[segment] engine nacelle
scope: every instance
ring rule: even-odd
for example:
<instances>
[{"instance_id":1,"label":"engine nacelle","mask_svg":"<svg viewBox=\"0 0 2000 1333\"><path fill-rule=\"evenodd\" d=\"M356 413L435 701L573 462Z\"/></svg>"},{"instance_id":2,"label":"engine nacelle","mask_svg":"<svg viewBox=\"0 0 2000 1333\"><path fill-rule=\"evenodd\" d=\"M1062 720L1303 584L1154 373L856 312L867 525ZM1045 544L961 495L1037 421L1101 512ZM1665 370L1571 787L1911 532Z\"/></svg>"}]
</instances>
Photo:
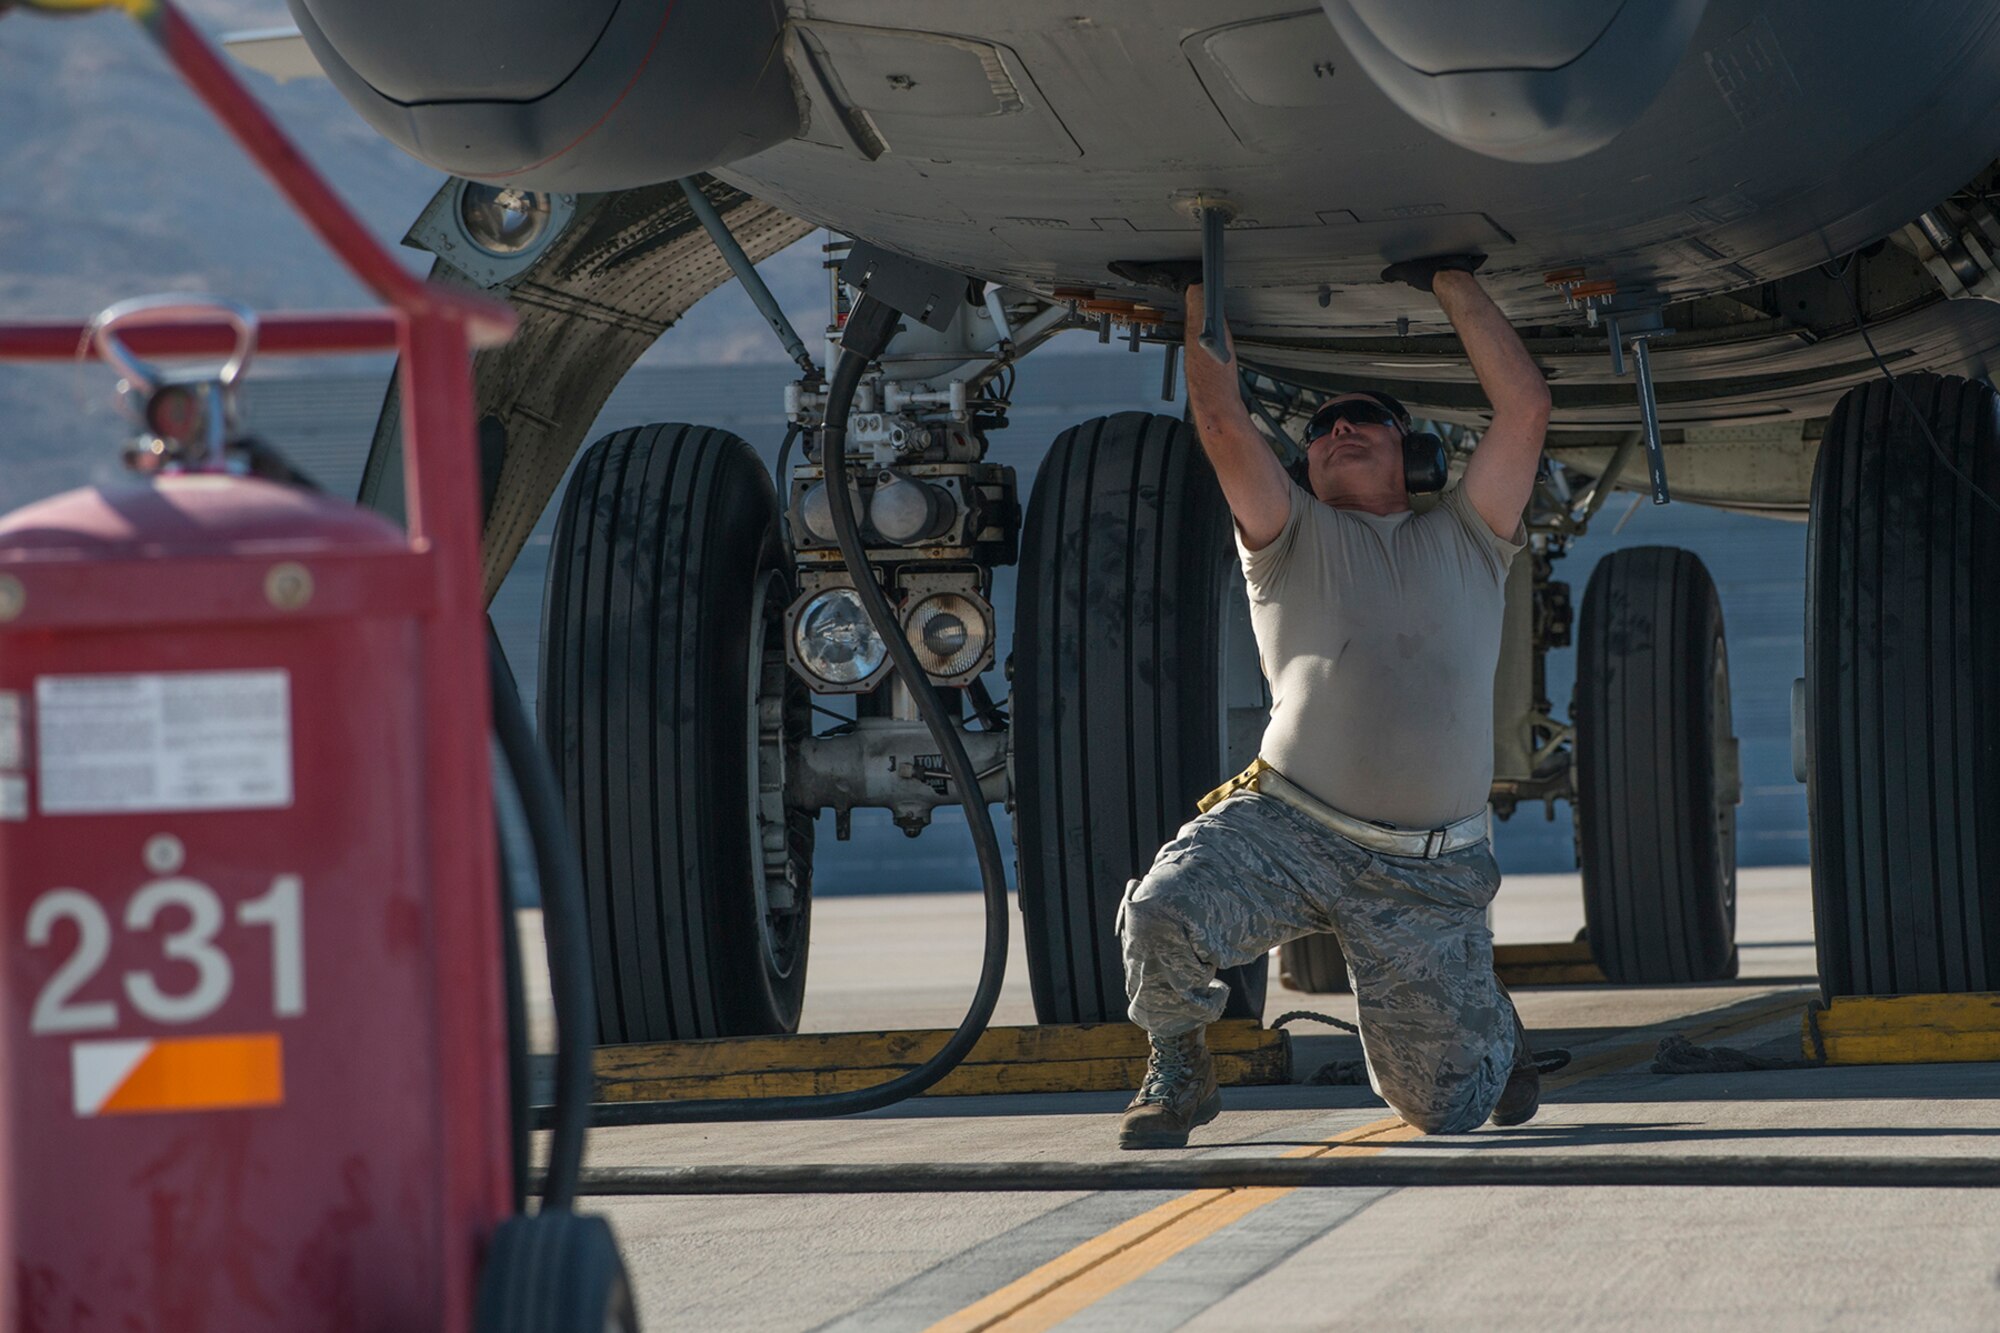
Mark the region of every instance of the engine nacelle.
<instances>
[{"instance_id":1,"label":"engine nacelle","mask_svg":"<svg viewBox=\"0 0 2000 1333\"><path fill-rule=\"evenodd\" d=\"M1683 56L1707 3L1702 0L1494 0L1471 6L1452 0L1322 0L1323 10L1357 62L1384 93L1410 117L1456 145L1493 158L1524 163L1565 162L1606 145L1640 116L1656 97Z\"/></svg>"},{"instance_id":2,"label":"engine nacelle","mask_svg":"<svg viewBox=\"0 0 2000 1333\"><path fill-rule=\"evenodd\" d=\"M781 46L781 9L771 0L287 0L302 36L334 85L377 131L415 157L447 173L482 181L572 192L623 189L666 181L752 155L797 134L802 120Z\"/></svg>"}]
</instances>

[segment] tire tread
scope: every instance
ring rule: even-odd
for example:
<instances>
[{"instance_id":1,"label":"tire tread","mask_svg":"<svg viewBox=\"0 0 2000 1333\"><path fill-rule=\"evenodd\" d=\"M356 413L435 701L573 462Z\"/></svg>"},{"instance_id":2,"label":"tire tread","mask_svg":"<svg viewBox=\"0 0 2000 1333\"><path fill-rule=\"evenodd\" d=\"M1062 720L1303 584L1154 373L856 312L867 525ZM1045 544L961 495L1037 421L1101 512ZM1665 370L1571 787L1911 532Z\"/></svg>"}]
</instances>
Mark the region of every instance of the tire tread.
<instances>
[{"instance_id":1,"label":"tire tread","mask_svg":"<svg viewBox=\"0 0 2000 1333\"><path fill-rule=\"evenodd\" d=\"M2000 849L2000 725L1987 699L2000 668L2000 618L1978 596L1980 560L1993 558L2000 520L1939 461L1906 406L1919 413L1952 463L1989 489L2000 466L2000 401L1989 386L1953 377L1911 374L1861 385L1841 399L1823 435L1808 543L1807 655L1814 893L1821 985L1827 996L1965 992L1987 990L2000 973L2000 947L1984 883Z\"/></svg>"},{"instance_id":2,"label":"tire tread","mask_svg":"<svg viewBox=\"0 0 2000 1333\"><path fill-rule=\"evenodd\" d=\"M1669 984L1720 980L1735 974L1733 838L1715 820L1716 776L1713 765L1711 679L1724 648L1720 604L1708 572L1691 552L1672 547L1637 547L1614 552L1599 561L1587 585L1578 635L1575 759L1578 777L1577 826L1588 938L1595 958L1609 979L1620 984Z\"/></svg>"},{"instance_id":3,"label":"tire tread","mask_svg":"<svg viewBox=\"0 0 2000 1333\"><path fill-rule=\"evenodd\" d=\"M544 743L556 766L585 879L601 1041L620 1042L771 1033L796 1022L797 997L746 994L743 978L743 906L721 882L746 855L739 818L719 815L717 769L741 768L742 718L704 703L735 676L747 680L742 584L779 557L777 497L761 462L742 439L711 428L669 423L619 430L594 442L581 457L559 510L545 595L540 718ZM795 815L793 831L802 894L810 883L811 820Z\"/></svg>"},{"instance_id":4,"label":"tire tread","mask_svg":"<svg viewBox=\"0 0 2000 1333\"><path fill-rule=\"evenodd\" d=\"M1044 1022L1117 1021L1126 1013L1121 956L1113 921L1127 880L1143 873L1155 852L1194 811L1194 801L1220 778L1219 680L1201 656L1219 631L1215 561L1229 559L1226 507L1190 428L1175 419L1134 412L1086 421L1060 434L1044 459L1033 487L1023 536L1016 644L1017 843L1023 912L1036 1012ZM1232 1016L1261 1011L1263 974L1256 964L1231 971Z\"/></svg>"}]
</instances>

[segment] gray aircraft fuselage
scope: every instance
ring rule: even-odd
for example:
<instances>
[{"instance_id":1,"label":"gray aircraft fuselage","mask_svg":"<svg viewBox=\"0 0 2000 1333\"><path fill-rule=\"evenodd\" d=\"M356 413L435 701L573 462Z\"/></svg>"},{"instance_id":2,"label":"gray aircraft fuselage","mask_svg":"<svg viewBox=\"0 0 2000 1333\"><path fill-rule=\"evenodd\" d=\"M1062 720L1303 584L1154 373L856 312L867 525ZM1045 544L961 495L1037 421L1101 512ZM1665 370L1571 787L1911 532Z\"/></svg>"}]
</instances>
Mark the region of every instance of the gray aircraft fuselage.
<instances>
[{"instance_id":1,"label":"gray aircraft fuselage","mask_svg":"<svg viewBox=\"0 0 2000 1333\"><path fill-rule=\"evenodd\" d=\"M557 189L622 188L702 168L802 218L996 282L1173 305L1169 295L1114 278L1112 261L1191 257L1200 249L1194 199L1224 199L1238 214L1227 234L1228 312L1245 360L1312 387L1380 385L1438 418L1477 422L1483 403L1433 303L1376 277L1389 260L1472 249L1491 256L1482 277L1552 378L1558 431L1611 432L1636 420L1630 381L1614 376L1603 339L1545 278L1559 269L1614 283L1619 307L1663 306L1674 333L1653 354L1668 426L1823 418L1840 393L1875 370L1832 274L1844 274L1891 365L1981 375L2000 342L2000 305L1944 299L1907 244L1876 244L1983 177L2000 145L2000 6L1989 0L1650 0L1651 5L1449 5L1442 1L1106 0L1086 6L949 0L798 0L780 7L682 2L682 20L604 0L577 18L603 27L595 45L527 35L540 62L503 59L507 27L484 5L468 52L432 28L367 69L391 97L342 64L412 26L366 0L291 0L319 60L378 127L448 171ZM1384 75L1378 34L1417 64L1507 67L1436 114L1466 132L1428 127L1423 70L1412 95ZM1542 117L1555 148L1473 148L1489 92L1494 123ZM1610 49L1617 22L1671 24L1683 25L1624 55ZM670 68L717 87L674 104L663 89ZM432 46L442 55L433 106L423 85ZM424 7L449 19L457 0Z\"/></svg>"}]
</instances>

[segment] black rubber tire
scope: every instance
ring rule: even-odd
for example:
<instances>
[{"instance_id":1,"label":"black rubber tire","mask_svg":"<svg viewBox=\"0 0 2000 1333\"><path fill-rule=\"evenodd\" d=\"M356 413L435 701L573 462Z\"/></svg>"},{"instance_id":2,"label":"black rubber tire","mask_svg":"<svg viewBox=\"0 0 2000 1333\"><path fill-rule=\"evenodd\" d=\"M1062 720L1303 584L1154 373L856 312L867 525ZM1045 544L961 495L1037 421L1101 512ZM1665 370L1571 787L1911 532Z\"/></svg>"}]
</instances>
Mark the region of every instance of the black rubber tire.
<instances>
[{"instance_id":1,"label":"black rubber tire","mask_svg":"<svg viewBox=\"0 0 2000 1333\"><path fill-rule=\"evenodd\" d=\"M2000 496L2000 402L1991 386L1956 377L1912 373L1855 387L1835 407L1823 436L1813 486L1808 540L1806 641L1808 796L1819 975L1826 996L1984 992L2000 986L2000 665L2000 516L1936 459L1922 425L1958 469L1991 496Z\"/></svg>"},{"instance_id":2,"label":"black rubber tire","mask_svg":"<svg viewBox=\"0 0 2000 1333\"><path fill-rule=\"evenodd\" d=\"M1227 578L1240 580L1226 505L1192 428L1171 417L1132 412L1085 422L1059 435L1038 470L1024 524L1014 649L1016 839L1030 981L1039 1020L1066 1023L1120 1021L1127 1015L1115 914L1128 880L1143 875L1158 850L1196 812L1195 801L1226 777L1218 654ZM1262 1016L1267 958L1221 973L1230 990L1228 1016Z\"/></svg>"},{"instance_id":3,"label":"black rubber tire","mask_svg":"<svg viewBox=\"0 0 2000 1333\"><path fill-rule=\"evenodd\" d=\"M637 1333L638 1325L628 1276L611 1230L603 1217L559 1211L512 1217L495 1230L480 1277L474 1326L477 1333L601 1333L605 1330Z\"/></svg>"},{"instance_id":4,"label":"black rubber tire","mask_svg":"<svg viewBox=\"0 0 2000 1333\"><path fill-rule=\"evenodd\" d=\"M787 742L805 732L810 701L802 684L783 665L783 615L793 590L772 479L749 445L731 433L669 423L619 431L588 447L563 498L548 570L539 698L540 729L561 782L586 884L600 1041L608 1044L796 1031L803 996L809 938L813 825L810 813L788 809L784 850L797 908L781 913L760 913L752 840L761 826L749 794L752 608L763 588L765 690L781 689Z\"/></svg>"},{"instance_id":5,"label":"black rubber tire","mask_svg":"<svg viewBox=\"0 0 2000 1333\"><path fill-rule=\"evenodd\" d=\"M1338 936L1330 933L1304 936L1281 944L1279 951L1280 982L1288 988L1310 994L1343 994L1352 991L1343 951Z\"/></svg>"},{"instance_id":6,"label":"black rubber tire","mask_svg":"<svg viewBox=\"0 0 2000 1333\"><path fill-rule=\"evenodd\" d=\"M1681 984L1728 979L1737 972L1735 814L1740 794L1730 722L1726 648L1720 604L1711 577L1694 553L1671 547L1637 547L1610 553L1595 565L1581 609L1574 713L1577 790L1574 806L1588 943L1601 970L1615 984Z\"/></svg>"}]
</instances>

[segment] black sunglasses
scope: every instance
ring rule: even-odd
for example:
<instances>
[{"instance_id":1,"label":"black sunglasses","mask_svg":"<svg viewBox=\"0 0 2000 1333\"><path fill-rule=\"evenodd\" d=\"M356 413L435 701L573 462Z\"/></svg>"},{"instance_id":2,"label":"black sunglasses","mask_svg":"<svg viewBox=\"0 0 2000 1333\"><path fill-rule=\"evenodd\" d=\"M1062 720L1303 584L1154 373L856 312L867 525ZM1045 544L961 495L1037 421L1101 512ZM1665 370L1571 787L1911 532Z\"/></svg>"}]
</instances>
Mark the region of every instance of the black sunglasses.
<instances>
[{"instance_id":1,"label":"black sunglasses","mask_svg":"<svg viewBox=\"0 0 2000 1333\"><path fill-rule=\"evenodd\" d=\"M1333 430L1336 424L1345 420L1357 425L1371 425L1392 427L1401 432L1402 423L1395 413L1381 403L1369 398L1350 398L1326 404L1314 414L1307 427L1304 438L1308 444Z\"/></svg>"}]
</instances>

